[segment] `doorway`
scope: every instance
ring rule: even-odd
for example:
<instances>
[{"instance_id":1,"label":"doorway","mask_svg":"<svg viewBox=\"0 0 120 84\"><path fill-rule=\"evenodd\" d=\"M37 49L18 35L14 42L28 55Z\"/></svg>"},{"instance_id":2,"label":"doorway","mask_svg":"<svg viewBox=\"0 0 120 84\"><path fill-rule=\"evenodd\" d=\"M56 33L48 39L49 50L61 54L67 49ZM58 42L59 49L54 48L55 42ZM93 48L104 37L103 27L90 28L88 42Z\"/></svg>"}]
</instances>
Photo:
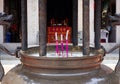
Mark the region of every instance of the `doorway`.
<instances>
[{"instance_id":1,"label":"doorway","mask_svg":"<svg viewBox=\"0 0 120 84\"><path fill-rule=\"evenodd\" d=\"M77 44L78 40L77 42L77 31L78 33L77 28L77 21L78 15L77 16L78 12L77 8L78 10L78 6L77 3L78 5L78 0L47 0L47 27L51 26L51 21L53 20L53 24L52 26L66 26L66 25L70 27L71 29L71 33L70 40L71 38L71 43L76 44ZM65 25L64 25L64 21L67 20L67 24Z\"/></svg>"},{"instance_id":2,"label":"doorway","mask_svg":"<svg viewBox=\"0 0 120 84\"><path fill-rule=\"evenodd\" d=\"M68 20L68 25L71 26L72 26L72 9L73 3L72 5L72 0L47 0L47 17L48 21L47 19L47 25L50 25L50 21L53 17L57 23L62 23L63 20L67 18Z\"/></svg>"},{"instance_id":3,"label":"doorway","mask_svg":"<svg viewBox=\"0 0 120 84\"><path fill-rule=\"evenodd\" d=\"M4 28L4 42L7 43L17 43L21 42L20 36L21 28L21 0L4 0L4 10L6 14L12 14L13 16L13 20L11 22L11 26L8 28Z\"/></svg>"},{"instance_id":4,"label":"doorway","mask_svg":"<svg viewBox=\"0 0 120 84\"><path fill-rule=\"evenodd\" d=\"M102 0L102 30L104 30L106 31L102 33L105 33L104 37L106 34L106 37L105 37L108 41L107 42L112 43L116 42L116 28L117 27L113 26L112 25L114 21L110 20L110 17L108 16L115 16L116 10L116 0ZM101 42L106 42L106 40L105 39Z\"/></svg>"}]
</instances>

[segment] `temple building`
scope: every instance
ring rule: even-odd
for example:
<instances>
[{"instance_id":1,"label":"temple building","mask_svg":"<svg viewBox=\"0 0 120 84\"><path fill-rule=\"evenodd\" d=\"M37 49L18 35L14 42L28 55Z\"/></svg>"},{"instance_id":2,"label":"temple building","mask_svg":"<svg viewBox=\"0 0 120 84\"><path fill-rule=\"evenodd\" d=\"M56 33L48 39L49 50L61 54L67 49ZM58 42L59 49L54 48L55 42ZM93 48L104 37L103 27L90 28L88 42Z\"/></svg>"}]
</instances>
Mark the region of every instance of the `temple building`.
<instances>
[{"instance_id":1,"label":"temple building","mask_svg":"<svg viewBox=\"0 0 120 84\"><path fill-rule=\"evenodd\" d=\"M67 30L69 31L68 38L70 46L71 45L81 45L82 43L83 19L83 7L82 0L47 0L46 7L47 8L43 11L46 11L46 22L47 24L46 29L47 35L46 39L47 45L54 45L55 43L55 33L56 31L58 35L58 39L59 41L61 37L61 33L63 35L63 39L65 39ZM7 14L13 14L14 17L9 28L6 26L0 25L0 43L10 50L13 51L19 46L21 46L21 41L22 37L21 32L22 32L21 27L22 23L21 22L21 0L0 0L0 11L1 13L5 12ZM119 34L120 30L119 25L116 25L112 26L112 21L109 20L108 14L111 14L109 15L113 16L116 14L120 15L120 4L119 6L120 0L102 0L102 6L101 17L102 21L101 26L101 45L102 45L107 49L111 48L111 45L115 45L120 43L120 39ZM27 41L29 46L34 45L38 45L39 43L39 11L38 0L27 0L27 32L28 30ZM90 10L89 17L90 15L89 21L90 25L90 45L93 46L94 46L94 22L94 8L95 10L94 0L90 0L89 5Z\"/></svg>"}]
</instances>

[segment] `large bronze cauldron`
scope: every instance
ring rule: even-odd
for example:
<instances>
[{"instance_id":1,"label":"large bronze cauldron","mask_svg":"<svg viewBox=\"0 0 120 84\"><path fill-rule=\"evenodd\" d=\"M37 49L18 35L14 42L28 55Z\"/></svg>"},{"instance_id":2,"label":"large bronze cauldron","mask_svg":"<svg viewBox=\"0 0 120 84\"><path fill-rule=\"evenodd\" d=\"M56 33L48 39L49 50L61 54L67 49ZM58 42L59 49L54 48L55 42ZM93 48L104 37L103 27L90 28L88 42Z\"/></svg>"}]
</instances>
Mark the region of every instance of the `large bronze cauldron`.
<instances>
[{"instance_id":1,"label":"large bronze cauldron","mask_svg":"<svg viewBox=\"0 0 120 84\"><path fill-rule=\"evenodd\" d=\"M55 57L42 57L32 56L31 54L35 53L40 49L36 48L30 48L26 51L20 51L21 60L22 64L20 64L15 67L6 74L3 79L2 84L120 84L120 71L118 70L119 68L119 61L115 71L113 71L108 67L106 66L101 64L101 63L103 60L103 53L100 52L102 51L96 51L92 49L94 55L92 56L74 57L61 58Z\"/></svg>"}]
</instances>

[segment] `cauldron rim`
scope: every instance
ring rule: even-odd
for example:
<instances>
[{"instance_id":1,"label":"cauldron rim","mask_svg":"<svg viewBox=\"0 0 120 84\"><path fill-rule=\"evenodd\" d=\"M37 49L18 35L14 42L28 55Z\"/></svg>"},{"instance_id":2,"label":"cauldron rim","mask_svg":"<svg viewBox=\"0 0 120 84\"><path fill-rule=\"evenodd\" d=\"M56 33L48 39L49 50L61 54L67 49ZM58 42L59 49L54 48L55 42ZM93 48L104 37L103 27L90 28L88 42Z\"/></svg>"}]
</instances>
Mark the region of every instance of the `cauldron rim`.
<instances>
[{"instance_id":1,"label":"cauldron rim","mask_svg":"<svg viewBox=\"0 0 120 84\"><path fill-rule=\"evenodd\" d=\"M22 64L26 67L35 68L33 69L37 68L38 70L38 68L42 69L40 68L44 69L42 68L47 69L45 68L50 69L91 69L89 68L93 69L96 68L100 68L100 65L103 60L103 54L99 53L97 53L92 56L75 57L67 57L63 58L53 57L49 57L41 56L37 57L33 56L29 56L28 54L21 50L20 52L21 60Z\"/></svg>"},{"instance_id":2,"label":"cauldron rim","mask_svg":"<svg viewBox=\"0 0 120 84\"><path fill-rule=\"evenodd\" d=\"M25 51L20 50L20 54L21 58L23 56L33 59L37 59L48 60L65 60L63 61L68 60L75 60L79 59L77 60L84 59L82 60L86 59L90 59L98 57L101 57L102 59L103 55L104 54L99 53L95 53L95 54L88 56L90 55L86 55L78 57L54 57L40 56L33 56L24 52Z\"/></svg>"}]
</instances>

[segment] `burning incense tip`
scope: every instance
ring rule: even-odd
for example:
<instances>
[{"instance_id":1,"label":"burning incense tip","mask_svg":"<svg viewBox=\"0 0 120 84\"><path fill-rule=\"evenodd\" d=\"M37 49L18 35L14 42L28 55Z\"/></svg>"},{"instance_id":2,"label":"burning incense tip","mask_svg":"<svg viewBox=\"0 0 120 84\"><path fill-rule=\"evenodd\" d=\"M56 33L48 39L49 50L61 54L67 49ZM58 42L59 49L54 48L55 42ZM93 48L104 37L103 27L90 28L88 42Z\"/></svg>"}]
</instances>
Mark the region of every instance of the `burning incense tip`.
<instances>
[{"instance_id":1,"label":"burning incense tip","mask_svg":"<svg viewBox=\"0 0 120 84\"><path fill-rule=\"evenodd\" d=\"M55 40L58 40L57 33L56 31L55 34Z\"/></svg>"},{"instance_id":2,"label":"burning incense tip","mask_svg":"<svg viewBox=\"0 0 120 84\"><path fill-rule=\"evenodd\" d=\"M67 30L66 35L66 40L68 40L68 36L69 30Z\"/></svg>"}]
</instances>

